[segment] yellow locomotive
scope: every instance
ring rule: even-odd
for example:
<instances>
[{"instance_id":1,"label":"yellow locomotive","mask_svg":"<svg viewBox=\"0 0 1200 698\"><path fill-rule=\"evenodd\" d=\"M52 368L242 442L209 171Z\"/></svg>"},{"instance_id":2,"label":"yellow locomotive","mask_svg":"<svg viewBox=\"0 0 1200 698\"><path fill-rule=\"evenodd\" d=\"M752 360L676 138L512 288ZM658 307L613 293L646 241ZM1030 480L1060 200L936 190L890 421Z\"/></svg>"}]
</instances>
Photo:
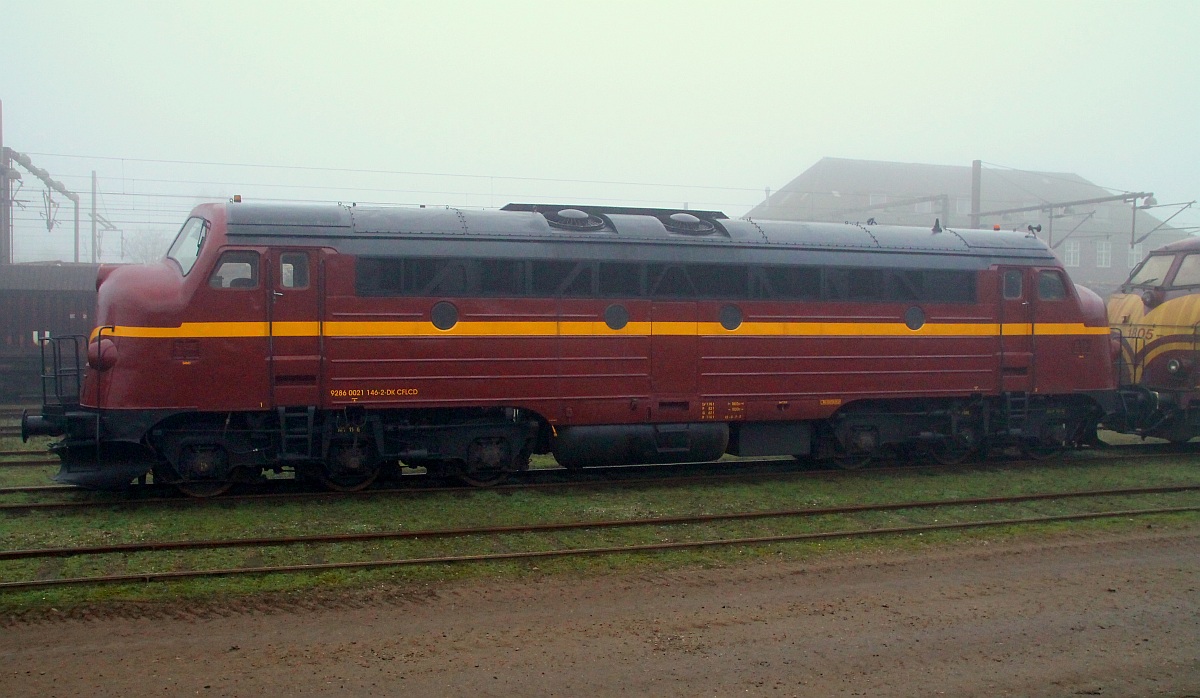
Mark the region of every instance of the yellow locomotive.
<instances>
[{"instance_id":1,"label":"yellow locomotive","mask_svg":"<svg viewBox=\"0 0 1200 698\"><path fill-rule=\"evenodd\" d=\"M1132 272L1128 280L1108 300L1108 316L1115 343L1120 345L1117 360L1124 409L1106 418L1105 426L1113 430L1163 438L1176 442L1185 442L1200 434L1200 239L1190 238L1173 243L1151 252Z\"/></svg>"}]
</instances>

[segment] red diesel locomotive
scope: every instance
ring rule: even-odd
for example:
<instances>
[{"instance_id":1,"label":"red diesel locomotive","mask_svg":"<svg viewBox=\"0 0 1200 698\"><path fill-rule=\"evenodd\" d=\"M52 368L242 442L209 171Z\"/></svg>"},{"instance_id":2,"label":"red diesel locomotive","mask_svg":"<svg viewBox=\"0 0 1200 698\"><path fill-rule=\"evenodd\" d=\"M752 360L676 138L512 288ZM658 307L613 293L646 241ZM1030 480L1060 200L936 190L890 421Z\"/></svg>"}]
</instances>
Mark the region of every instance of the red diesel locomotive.
<instances>
[{"instance_id":1,"label":"red diesel locomotive","mask_svg":"<svg viewBox=\"0 0 1200 698\"><path fill-rule=\"evenodd\" d=\"M23 418L24 433L64 436L51 447L63 459L58 481L94 487L121 487L153 470L154 479L203 496L287 467L339 490L364 487L386 466L399 463L487 485L528 467L530 454L551 452L565 467L712 460L723 455L814 455L852 467L884 449L920 446L941 460L957 460L986 445L1018 445L1036 453L1089 439L1116 384L1104 304L1094 293L1073 285L1050 251L1033 236L985 231L728 219L717 212L582 206L510 205L499 211L234 203L197 206L161 263L100 270L97 316L79 392L69 347L59 347L43 414Z\"/></svg>"}]
</instances>

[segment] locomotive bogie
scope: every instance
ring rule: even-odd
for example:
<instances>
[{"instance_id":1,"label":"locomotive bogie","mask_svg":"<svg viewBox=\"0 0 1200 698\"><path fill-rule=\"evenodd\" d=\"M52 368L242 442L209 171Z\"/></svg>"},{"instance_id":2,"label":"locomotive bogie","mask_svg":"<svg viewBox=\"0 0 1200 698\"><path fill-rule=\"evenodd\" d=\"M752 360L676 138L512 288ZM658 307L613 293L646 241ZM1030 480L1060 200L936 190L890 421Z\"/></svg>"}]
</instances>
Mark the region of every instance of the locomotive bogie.
<instances>
[{"instance_id":1,"label":"locomotive bogie","mask_svg":"<svg viewBox=\"0 0 1200 698\"><path fill-rule=\"evenodd\" d=\"M1010 395L995 397L976 396L955 400L913 400L865 401L853 404L827 423L824 439L818 442L818 455L854 463L884 454L916 451L927 454L940 462L952 463L989 450L1016 447L1027 453L1044 453L1093 443L1096 424L1105 412L1095 397L1083 395L1057 396Z\"/></svg>"},{"instance_id":2,"label":"locomotive bogie","mask_svg":"<svg viewBox=\"0 0 1200 698\"><path fill-rule=\"evenodd\" d=\"M191 494L216 495L235 483L257 483L268 473L292 469L299 477L320 480L330 488L344 491L365 487L386 470L400 463L479 482L499 479L528 468L531 452L548 450L540 421L534 416L510 409L451 409L419 411L370 411L357 409L321 412L311 409L273 412L181 413L170 415L144 430L143 442L117 441L107 434L100 439L68 437L54 446L63 464L56 481L88 487L111 489L123 487L153 471L155 482L175 484ZM108 414L103 424L145 423L155 413ZM78 414L66 416L67 431L78 433L88 420L96 424L96 415Z\"/></svg>"}]
</instances>

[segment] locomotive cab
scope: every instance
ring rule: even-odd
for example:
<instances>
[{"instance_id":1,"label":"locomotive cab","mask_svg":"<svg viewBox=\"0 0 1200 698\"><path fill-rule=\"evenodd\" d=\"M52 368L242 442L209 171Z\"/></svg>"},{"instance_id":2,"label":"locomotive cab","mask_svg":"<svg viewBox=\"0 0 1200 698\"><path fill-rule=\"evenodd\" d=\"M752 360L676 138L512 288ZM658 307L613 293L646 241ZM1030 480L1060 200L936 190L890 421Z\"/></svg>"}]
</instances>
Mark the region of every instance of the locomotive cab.
<instances>
[{"instance_id":1,"label":"locomotive cab","mask_svg":"<svg viewBox=\"0 0 1200 698\"><path fill-rule=\"evenodd\" d=\"M1200 369L1197 363L1200 346L1200 240L1186 239L1153 251L1132 271L1128 280L1108 300L1108 316L1115 341L1119 343L1118 367L1125 410L1105 420L1109 428L1184 442L1200 432Z\"/></svg>"}]
</instances>

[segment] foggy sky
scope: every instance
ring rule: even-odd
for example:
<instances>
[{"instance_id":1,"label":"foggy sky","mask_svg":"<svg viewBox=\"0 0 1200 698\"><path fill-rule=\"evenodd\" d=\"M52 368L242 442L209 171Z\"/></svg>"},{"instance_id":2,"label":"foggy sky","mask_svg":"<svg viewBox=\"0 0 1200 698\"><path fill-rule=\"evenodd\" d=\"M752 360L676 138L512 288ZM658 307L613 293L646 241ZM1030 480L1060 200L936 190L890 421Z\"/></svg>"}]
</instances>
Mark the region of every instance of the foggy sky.
<instances>
[{"instance_id":1,"label":"foggy sky","mask_svg":"<svg viewBox=\"0 0 1200 698\"><path fill-rule=\"evenodd\" d=\"M73 2L0 0L0 82L4 144L25 153L87 199L90 170L99 172L101 212L131 234L151 228L172 236L196 198L247 197L494 206L513 201L608 203L716 208L739 216L824 156L968 166L975 158L1000 167L1075 173L1113 190L1153 191L1162 203L1200 198L1200 139L1197 135L1200 2L905 2L605 1L253 2ZM17 259L70 258L70 213L65 204L52 234L37 226L41 193L27 176L18 228ZM1194 209L1172 222L1200 226Z\"/></svg>"}]
</instances>

